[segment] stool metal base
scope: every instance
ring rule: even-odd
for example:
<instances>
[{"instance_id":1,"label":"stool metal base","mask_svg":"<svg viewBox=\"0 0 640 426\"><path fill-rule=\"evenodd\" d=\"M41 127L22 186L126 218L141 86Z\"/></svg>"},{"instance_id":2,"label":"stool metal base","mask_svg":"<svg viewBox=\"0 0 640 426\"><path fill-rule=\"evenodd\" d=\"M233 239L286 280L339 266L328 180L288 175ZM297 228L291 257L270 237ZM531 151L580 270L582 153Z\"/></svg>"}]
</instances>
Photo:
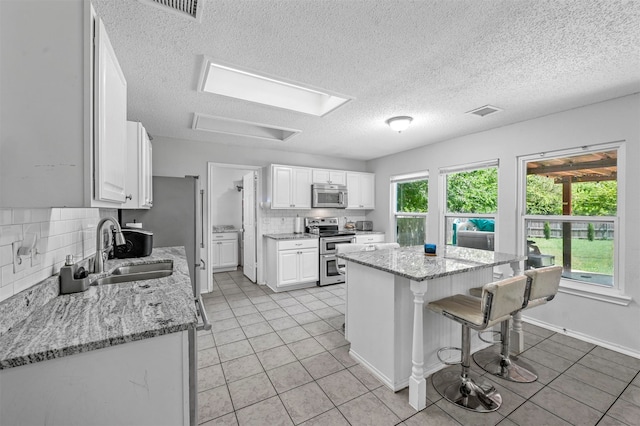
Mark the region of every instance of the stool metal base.
<instances>
[{"instance_id":1,"label":"stool metal base","mask_svg":"<svg viewBox=\"0 0 640 426\"><path fill-rule=\"evenodd\" d=\"M453 370L447 368L433 374L432 379L433 385L437 392L447 400L462 408L472 411L482 413L496 411L502 405L502 397L493 386L480 380L479 376L472 373L468 373L466 378L462 378L459 367Z\"/></svg>"},{"instance_id":2,"label":"stool metal base","mask_svg":"<svg viewBox=\"0 0 640 426\"><path fill-rule=\"evenodd\" d=\"M534 370L529 364L518 358L511 356L506 359L499 353L489 350L483 350L473 354L473 358L480 368L497 377L514 382L521 383L530 383L538 380Z\"/></svg>"}]
</instances>

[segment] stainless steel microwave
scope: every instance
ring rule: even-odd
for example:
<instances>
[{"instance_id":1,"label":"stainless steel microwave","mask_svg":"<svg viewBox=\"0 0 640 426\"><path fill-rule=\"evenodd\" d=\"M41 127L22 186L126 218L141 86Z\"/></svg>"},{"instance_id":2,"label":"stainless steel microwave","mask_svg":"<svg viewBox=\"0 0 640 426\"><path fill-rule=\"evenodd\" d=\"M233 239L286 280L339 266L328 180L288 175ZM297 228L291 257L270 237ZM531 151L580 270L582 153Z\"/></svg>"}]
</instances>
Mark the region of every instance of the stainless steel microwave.
<instances>
[{"instance_id":1,"label":"stainless steel microwave","mask_svg":"<svg viewBox=\"0 0 640 426\"><path fill-rule=\"evenodd\" d=\"M312 184L312 208L346 208L348 201L348 194L346 185L328 184Z\"/></svg>"}]
</instances>

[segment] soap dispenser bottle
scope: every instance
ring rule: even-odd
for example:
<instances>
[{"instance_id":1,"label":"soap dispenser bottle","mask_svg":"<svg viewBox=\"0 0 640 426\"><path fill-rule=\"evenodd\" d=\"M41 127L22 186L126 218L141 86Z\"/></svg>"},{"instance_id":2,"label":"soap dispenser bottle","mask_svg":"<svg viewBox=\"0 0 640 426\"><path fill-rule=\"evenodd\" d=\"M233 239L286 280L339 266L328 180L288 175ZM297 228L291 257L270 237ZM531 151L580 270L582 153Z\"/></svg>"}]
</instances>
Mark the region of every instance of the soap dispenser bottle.
<instances>
[{"instance_id":1,"label":"soap dispenser bottle","mask_svg":"<svg viewBox=\"0 0 640 426\"><path fill-rule=\"evenodd\" d=\"M79 267L74 263L73 256L70 254L66 256L65 265L60 268L60 294L66 294L86 291L89 287L90 282L89 281L88 272L83 267Z\"/></svg>"}]
</instances>

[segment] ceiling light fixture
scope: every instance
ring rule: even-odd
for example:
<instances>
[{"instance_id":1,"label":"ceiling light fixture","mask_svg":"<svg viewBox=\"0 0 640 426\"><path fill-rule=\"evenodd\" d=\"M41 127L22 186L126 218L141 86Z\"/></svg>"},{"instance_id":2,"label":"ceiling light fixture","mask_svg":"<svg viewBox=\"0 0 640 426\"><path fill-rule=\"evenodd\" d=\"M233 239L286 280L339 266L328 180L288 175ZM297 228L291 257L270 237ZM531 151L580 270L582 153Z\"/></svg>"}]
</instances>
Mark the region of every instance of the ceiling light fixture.
<instances>
[{"instance_id":1,"label":"ceiling light fixture","mask_svg":"<svg viewBox=\"0 0 640 426\"><path fill-rule=\"evenodd\" d=\"M400 133L408 128L411 123L413 118L409 116L399 116L395 117L389 118L386 122L392 130L396 131Z\"/></svg>"}]
</instances>

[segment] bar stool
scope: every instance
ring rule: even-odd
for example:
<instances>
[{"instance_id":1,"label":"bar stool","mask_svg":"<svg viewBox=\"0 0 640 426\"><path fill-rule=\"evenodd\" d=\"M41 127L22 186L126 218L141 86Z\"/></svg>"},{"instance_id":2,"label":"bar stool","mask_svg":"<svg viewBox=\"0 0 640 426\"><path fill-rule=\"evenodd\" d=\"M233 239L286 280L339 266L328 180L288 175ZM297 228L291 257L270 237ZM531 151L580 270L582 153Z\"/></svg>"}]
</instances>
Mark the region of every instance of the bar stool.
<instances>
[{"instance_id":1,"label":"bar stool","mask_svg":"<svg viewBox=\"0 0 640 426\"><path fill-rule=\"evenodd\" d=\"M482 295L481 299L466 295L459 294L434 301L427 304L426 308L434 312L439 313L461 324L462 328L462 341L461 348L441 348L438 352L438 358L446 365L461 364L461 371L441 370L433 374L432 379L435 389L447 400L465 409L477 412L491 412L496 410L502 405L502 398L493 385L480 381L479 377L469 371L471 355L470 342L470 329L483 330L509 318L512 313L520 309L523 304L527 277L522 275L486 284L482 288ZM444 361L440 358L440 352L452 349L461 350L462 354L460 362L453 363Z\"/></svg>"},{"instance_id":2,"label":"bar stool","mask_svg":"<svg viewBox=\"0 0 640 426\"><path fill-rule=\"evenodd\" d=\"M485 351L476 352L473 356L474 361L484 370L495 376L511 381L521 383L529 383L538 379L534 369L527 363L515 356L510 356L510 317L501 323L501 352ZM541 305L553 299L557 293L562 272L562 266L551 266L542 268L527 270L524 275L528 277L527 290L525 296L524 306L519 311ZM470 290L472 297L480 294L482 288L475 288Z\"/></svg>"}]
</instances>

